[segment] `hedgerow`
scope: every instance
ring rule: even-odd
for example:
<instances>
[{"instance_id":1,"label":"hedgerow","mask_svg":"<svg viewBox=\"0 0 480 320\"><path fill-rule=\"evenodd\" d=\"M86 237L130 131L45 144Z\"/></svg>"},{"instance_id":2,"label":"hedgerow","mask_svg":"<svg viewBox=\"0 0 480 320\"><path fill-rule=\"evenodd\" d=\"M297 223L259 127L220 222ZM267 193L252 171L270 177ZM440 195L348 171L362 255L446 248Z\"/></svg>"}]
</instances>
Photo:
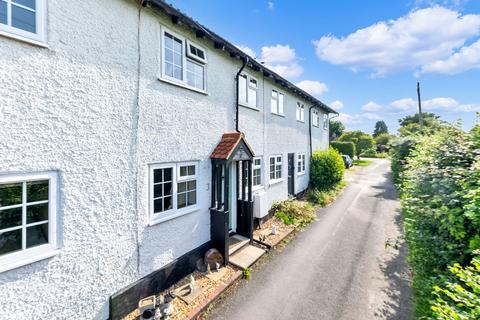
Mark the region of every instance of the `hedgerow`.
<instances>
[{"instance_id":1,"label":"hedgerow","mask_svg":"<svg viewBox=\"0 0 480 320\"><path fill-rule=\"evenodd\" d=\"M415 307L418 316L434 319L440 318L433 307L439 300L439 289L450 276L449 266L466 266L473 259L473 251L480 248L480 129L477 127L467 134L457 127L444 125L434 133L427 136L415 135L396 142L393 146L392 155L392 169L401 194L402 211L404 215L405 235L409 251L408 259L413 272L413 287L415 294ZM459 315L447 319L468 319ZM453 299L460 298L455 292L451 291ZM477 303L480 298L480 293L477 292Z\"/></svg>"},{"instance_id":2,"label":"hedgerow","mask_svg":"<svg viewBox=\"0 0 480 320\"><path fill-rule=\"evenodd\" d=\"M334 141L330 143L330 146L337 150L340 154L349 155L352 159L354 158L356 154L355 145L353 142L349 141L343 141L345 142L339 141Z\"/></svg>"}]
</instances>

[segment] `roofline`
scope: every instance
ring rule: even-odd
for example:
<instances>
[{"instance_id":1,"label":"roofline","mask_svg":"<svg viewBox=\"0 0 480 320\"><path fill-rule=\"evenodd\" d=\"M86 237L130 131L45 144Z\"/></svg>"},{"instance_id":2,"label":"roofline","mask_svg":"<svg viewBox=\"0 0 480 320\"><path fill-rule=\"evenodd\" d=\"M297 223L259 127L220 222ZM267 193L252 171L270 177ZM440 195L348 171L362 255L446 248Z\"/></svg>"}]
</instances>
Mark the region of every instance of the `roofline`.
<instances>
[{"instance_id":1,"label":"roofline","mask_svg":"<svg viewBox=\"0 0 480 320\"><path fill-rule=\"evenodd\" d=\"M228 52L231 58L241 59L243 60L249 58L247 66L253 70L261 73L266 77L272 78L276 84L288 89L303 98L311 102L329 113L337 114L339 113L302 89L257 61L253 58L222 37L194 20L169 4L168 4L163 0L136 0L143 6L151 5L150 6L157 9L170 16L173 24L184 25L194 30L197 37L200 38L207 38L213 41L213 48Z\"/></svg>"}]
</instances>

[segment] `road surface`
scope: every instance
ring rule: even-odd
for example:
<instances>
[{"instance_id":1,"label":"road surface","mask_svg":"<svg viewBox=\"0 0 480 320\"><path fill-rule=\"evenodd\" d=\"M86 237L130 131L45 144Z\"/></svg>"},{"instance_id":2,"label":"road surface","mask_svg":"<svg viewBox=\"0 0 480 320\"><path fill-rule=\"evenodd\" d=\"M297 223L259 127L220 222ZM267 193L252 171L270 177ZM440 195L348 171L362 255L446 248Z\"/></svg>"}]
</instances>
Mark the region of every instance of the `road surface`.
<instances>
[{"instance_id":1,"label":"road surface","mask_svg":"<svg viewBox=\"0 0 480 320\"><path fill-rule=\"evenodd\" d=\"M346 178L348 185L341 196L331 205L318 211L318 220L288 244L286 248L277 254L259 270L252 273L252 279L247 283L243 284L208 314L208 319L249 320L310 319L411 319L411 313L409 277L405 261L406 248L402 242L396 243L401 233L401 220L397 196L391 181L388 160L378 158L371 165L356 172L348 172Z\"/></svg>"}]
</instances>

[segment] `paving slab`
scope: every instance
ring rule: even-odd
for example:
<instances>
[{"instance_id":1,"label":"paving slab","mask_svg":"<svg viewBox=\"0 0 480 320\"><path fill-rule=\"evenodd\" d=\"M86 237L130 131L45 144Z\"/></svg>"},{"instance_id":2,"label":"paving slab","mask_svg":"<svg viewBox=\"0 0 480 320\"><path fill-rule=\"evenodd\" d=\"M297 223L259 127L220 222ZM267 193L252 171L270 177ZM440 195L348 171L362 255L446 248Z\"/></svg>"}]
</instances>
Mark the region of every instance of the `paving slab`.
<instances>
[{"instance_id":1,"label":"paving slab","mask_svg":"<svg viewBox=\"0 0 480 320\"><path fill-rule=\"evenodd\" d=\"M264 254L266 253L266 251L257 247L249 245L232 254L229 259L229 262L234 265L243 269L250 267L254 263Z\"/></svg>"}]
</instances>

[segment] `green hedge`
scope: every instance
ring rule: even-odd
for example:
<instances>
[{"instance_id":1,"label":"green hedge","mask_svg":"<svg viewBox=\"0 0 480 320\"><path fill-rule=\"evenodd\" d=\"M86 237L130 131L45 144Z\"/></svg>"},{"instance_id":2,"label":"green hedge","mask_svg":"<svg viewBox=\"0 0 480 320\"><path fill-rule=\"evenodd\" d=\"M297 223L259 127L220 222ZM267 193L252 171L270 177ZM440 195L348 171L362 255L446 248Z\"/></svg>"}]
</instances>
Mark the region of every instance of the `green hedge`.
<instances>
[{"instance_id":1,"label":"green hedge","mask_svg":"<svg viewBox=\"0 0 480 320\"><path fill-rule=\"evenodd\" d=\"M340 153L334 148L330 147L328 151L317 151L313 153L311 160L310 180L311 188L319 190L327 190L332 188L342 181L345 168L343 160Z\"/></svg>"},{"instance_id":2,"label":"green hedge","mask_svg":"<svg viewBox=\"0 0 480 320\"><path fill-rule=\"evenodd\" d=\"M434 133L403 140L396 144L392 153L392 167L400 189L402 210L404 216L405 236L408 246L408 260L413 272L413 287L415 294L415 309L419 318L432 319L445 319L439 316L443 311L445 295L448 291L437 289L445 286L445 281L451 277L449 266L453 266L458 270L459 266L467 266L474 258L473 252L480 247L480 155L478 151L480 146L480 128L476 127L469 133L464 132L459 128L445 126ZM453 312L449 319L470 319L461 317L462 313L474 312L471 305L458 305L449 311ZM463 298L459 292L451 291L448 296L459 303ZM474 301L480 306L480 297L477 292ZM455 306L455 303L448 302L447 306Z\"/></svg>"},{"instance_id":3,"label":"green hedge","mask_svg":"<svg viewBox=\"0 0 480 320\"><path fill-rule=\"evenodd\" d=\"M356 154L355 145L353 142L347 141L349 142L334 141L330 143L331 147L332 147L337 150L340 154L349 155L352 159L354 158Z\"/></svg>"}]
</instances>

